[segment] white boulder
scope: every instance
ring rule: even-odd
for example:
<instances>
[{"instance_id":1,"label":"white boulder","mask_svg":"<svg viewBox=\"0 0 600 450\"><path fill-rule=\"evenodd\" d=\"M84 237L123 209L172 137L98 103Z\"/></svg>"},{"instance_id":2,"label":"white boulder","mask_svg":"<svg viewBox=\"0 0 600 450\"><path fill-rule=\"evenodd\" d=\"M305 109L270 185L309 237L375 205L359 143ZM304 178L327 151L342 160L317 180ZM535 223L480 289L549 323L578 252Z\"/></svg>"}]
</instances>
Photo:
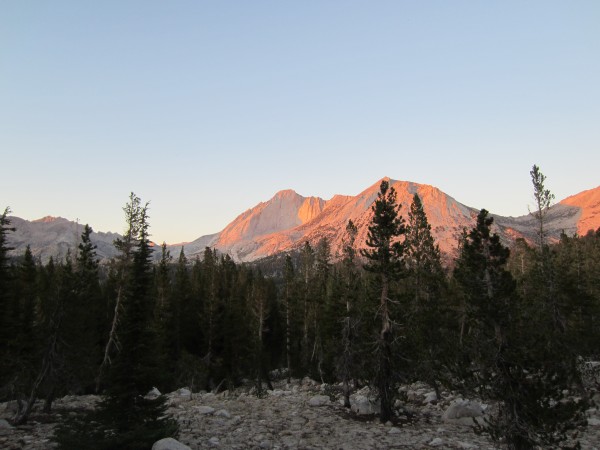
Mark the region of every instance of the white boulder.
<instances>
[{"instance_id":1,"label":"white boulder","mask_svg":"<svg viewBox=\"0 0 600 450\"><path fill-rule=\"evenodd\" d=\"M443 414L442 419L446 422L456 423L464 425L473 425L475 420L484 415L484 410L481 404L475 401L464 400L462 399L457 399L451 404Z\"/></svg>"},{"instance_id":2,"label":"white boulder","mask_svg":"<svg viewBox=\"0 0 600 450\"><path fill-rule=\"evenodd\" d=\"M357 393L350 396L350 402L351 410L357 414L361 415L376 414L380 414L380 401L373 396L368 394L368 390L363 393Z\"/></svg>"},{"instance_id":3,"label":"white boulder","mask_svg":"<svg viewBox=\"0 0 600 450\"><path fill-rule=\"evenodd\" d=\"M441 438L437 437L438 438L434 438L428 445L432 447L437 447L443 445L443 441Z\"/></svg>"},{"instance_id":4,"label":"white boulder","mask_svg":"<svg viewBox=\"0 0 600 450\"><path fill-rule=\"evenodd\" d=\"M317 407L323 406L328 404L330 403L330 399L328 396L324 395L317 395L312 397L311 397L308 402L310 406Z\"/></svg>"},{"instance_id":5,"label":"white boulder","mask_svg":"<svg viewBox=\"0 0 600 450\"><path fill-rule=\"evenodd\" d=\"M154 443L151 450L191 450L190 447L172 438L164 438Z\"/></svg>"},{"instance_id":6,"label":"white boulder","mask_svg":"<svg viewBox=\"0 0 600 450\"><path fill-rule=\"evenodd\" d=\"M205 405L201 405L199 406L195 406L194 409L198 414L203 415L210 415L214 413L215 413L215 408Z\"/></svg>"},{"instance_id":7,"label":"white boulder","mask_svg":"<svg viewBox=\"0 0 600 450\"><path fill-rule=\"evenodd\" d=\"M153 387L145 396L144 398L147 399L152 400L157 398L161 395L162 395L160 391L155 387Z\"/></svg>"}]
</instances>

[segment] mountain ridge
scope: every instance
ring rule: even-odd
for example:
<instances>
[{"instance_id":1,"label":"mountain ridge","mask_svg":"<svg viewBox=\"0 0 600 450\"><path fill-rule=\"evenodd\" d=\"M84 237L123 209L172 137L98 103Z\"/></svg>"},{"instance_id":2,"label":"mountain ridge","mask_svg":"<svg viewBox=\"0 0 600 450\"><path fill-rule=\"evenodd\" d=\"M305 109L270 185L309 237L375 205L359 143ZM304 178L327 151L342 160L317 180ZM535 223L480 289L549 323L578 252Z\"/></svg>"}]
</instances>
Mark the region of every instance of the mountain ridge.
<instances>
[{"instance_id":1,"label":"mountain ridge","mask_svg":"<svg viewBox=\"0 0 600 450\"><path fill-rule=\"evenodd\" d=\"M202 255L206 246L230 254L235 261L252 261L278 253L299 249L307 241L314 246L322 237L329 240L334 257L341 252L346 224L351 219L358 228L357 245L363 247L372 215L371 207L376 198L382 180L387 180L396 191L401 215L406 219L415 192L420 196L435 238L447 260L454 256L462 230L473 226L478 210L461 203L435 186L384 177L354 196L337 194L327 200L313 196L305 197L290 189L281 190L268 200L260 202L240 214L220 232L199 237L191 242L171 245L171 249L183 248L189 258ZM58 217L48 216L32 221L11 216L16 231L9 234L9 245L15 248L13 255L22 254L27 243L31 244L34 255L47 260L49 256L64 257L68 248L75 252L83 225ZM570 196L553 205L546 216L546 228L551 239L558 239L561 233L584 235L590 229L595 230L600 227L600 186ZM489 212L495 219L495 228L505 243L509 244L519 237L531 242L535 240L536 221L532 215L506 217ZM93 232L92 240L98 247L99 258L108 259L116 254L112 242L120 235L116 233Z\"/></svg>"}]
</instances>

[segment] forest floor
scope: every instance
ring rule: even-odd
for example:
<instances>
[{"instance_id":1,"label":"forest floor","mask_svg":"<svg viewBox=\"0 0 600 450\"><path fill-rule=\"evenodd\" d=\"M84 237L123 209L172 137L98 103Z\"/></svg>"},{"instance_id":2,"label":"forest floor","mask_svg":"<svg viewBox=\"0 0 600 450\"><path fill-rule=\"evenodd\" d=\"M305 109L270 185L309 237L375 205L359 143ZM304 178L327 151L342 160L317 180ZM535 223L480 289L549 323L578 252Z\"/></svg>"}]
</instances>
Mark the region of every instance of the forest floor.
<instances>
[{"instance_id":1,"label":"forest floor","mask_svg":"<svg viewBox=\"0 0 600 450\"><path fill-rule=\"evenodd\" d=\"M190 393L186 388L167 394L170 413L180 424L179 441L193 449L330 449L350 450L371 449L499 449L486 434L475 434L471 418L451 419L443 414L452 405L462 401L455 393L443 392L441 401L435 400L432 390L426 385L419 383L402 387L401 414L395 423L381 424L376 415L359 415L345 408L340 401L340 389L336 386L321 385L311 380L277 381L273 389L258 397L249 389L238 389L217 394L207 393ZM28 424L13 428L1 420L10 417L13 403L0 404L0 448L8 450L19 449L46 450L54 447L50 439L53 429L64 415L94 407L99 396L69 396L56 400L52 414L41 413L41 404L37 404ZM600 449L600 411L591 408L588 412L588 427L575 433L583 449ZM482 405L484 411L489 410L486 405Z\"/></svg>"}]
</instances>

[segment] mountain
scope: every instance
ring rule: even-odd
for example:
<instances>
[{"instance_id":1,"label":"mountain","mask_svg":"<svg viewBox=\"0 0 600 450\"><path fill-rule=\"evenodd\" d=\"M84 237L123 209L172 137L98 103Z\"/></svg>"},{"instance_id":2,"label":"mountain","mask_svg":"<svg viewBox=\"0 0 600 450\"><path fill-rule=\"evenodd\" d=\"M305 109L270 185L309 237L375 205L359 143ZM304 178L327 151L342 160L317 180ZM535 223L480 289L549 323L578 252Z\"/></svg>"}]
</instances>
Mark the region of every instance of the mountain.
<instances>
[{"instance_id":1,"label":"mountain","mask_svg":"<svg viewBox=\"0 0 600 450\"><path fill-rule=\"evenodd\" d=\"M337 195L327 201L318 197L304 197L291 190L282 190L266 202L262 202L242 213L219 233L202 236L192 242L183 244L186 255L191 258L202 254L207 246L228 254L236 261L252 261L282 252L301 248L307 240L313 247L323 236L329 240L333 255L340 254L343 245L344 231L349 219L358 227L357 244L364 246L372 215L371 208L379 190L381 180L355 196ZM464 228L471 229L478 213L477 209L466 206L433 186L385 178L396 190L401 215L406 218L415 192L420 196L434 235L444 256L449 259L455 255L459 238ZM18 231L9 234L9 244L16 248L12 254L22 254L27 244L31 245L33 253L46 262L50 255L64 257L68 247L75 251L83 226L65 219L49 217L31 222L12 216L13 224ZM562 232L572 235L576 233L583 235L588 231L600 228L600 186L567 198L551 207L546 217L546 229L550 238L556 240ZM495 229L507 245L519 237L535 243L537 225L535 218L529 215L518 217L504 217L490 213L495 219ZM98 247L98 255L102 258L109 258L117 254L112 244L118 233L93 233L92 240ZM178 251L182 244L172 246L172 251Z\"/></svg>"},{"instance_id":2,"label":"mountain","mask_svg":"<svg viewBox=\"0 0 600 450\"><path fill-rule=\"evenodd\" d=\"M596 188L584 191L580 193L569 197L561 201L560 205L570 206L577 209L577 233L580 235L585 235L588 230L597 230L600 226L600 186Z\"/></svg>"},{"instance_id":3,"label":"mountain","mask_svg":"<svg viewBox=\"0 0 600 450\"><path fill-rule=\"evenodd\" d=\"M59 217L48 216L34 221L28 221L11 215L11 227L15 228L14 232L8 233L8 244L15 249L11 252L12 256L22 255L25 251L26 246L30 245L33 255L45 264L52 257L62 260L70 249L73 254L77 251L84 225ZM117 254L112 242L120 235L115 233L92 232L91 240L97 247L96 252L101 259L109 259Z\"/></svg>"},{"instance_id":4,"label":"mountain","mask_svg":"<svg viewBox=\"0 0 600 450\"><path fill-rule=\"evenodd\" d=\"M192 256L202 253L206 245L228 254L238 261L252 261L284 251L299 249L307 241L314 246L323 236L329 240L334 255L341 252L346 224L351 220L358 226L357 244L364 245L372 215L371 206L378 195L380 180L356 196L337 195L327 201L316 197L304 197L290 190L280 192L267 202L263 202L241 214L220 233L201 237L184 247L187 255ZM443 254L450 259L455 253L462 230L473 226L478 210L462 204L433 186L386 178L396 190L401 214L406 218L414 193L420 196L434 235ZM551 239L556 240L563 231L569 235L576 233L585 234L588 230L600 228L600 187L565 199L551 208L546 217L546 229ZM495 218L495 228L505 243L509 244L519 237L531 242L535 241L537 224L535 218L530 215L518 217L504 217L491 213Z\"/></svg>"}]
</instances>

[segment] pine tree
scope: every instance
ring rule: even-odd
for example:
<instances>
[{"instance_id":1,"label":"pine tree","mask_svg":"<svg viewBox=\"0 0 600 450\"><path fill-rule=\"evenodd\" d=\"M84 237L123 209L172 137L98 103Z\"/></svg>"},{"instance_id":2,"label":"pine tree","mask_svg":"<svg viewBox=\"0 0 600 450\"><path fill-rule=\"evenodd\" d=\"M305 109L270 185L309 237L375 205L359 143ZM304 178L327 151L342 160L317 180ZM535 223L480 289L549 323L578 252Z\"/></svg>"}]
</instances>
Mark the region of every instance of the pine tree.
<instances>
[{"instance_id":1,"label":"pine tree","mask_svg":"<svg viewBox=\"0 0 600 450\"><path fill-rule=\"evenodd\" d=\"M545 218L555 197L545 186L546 177L535 164L530 172L530 174L534 190L535 209L532 213L538 223L538 245L541 253L543 251L546 245L547 235L545 228Z\"/></svg>"},{"instance_id":2,"label":"pine tree","mask_svg":"<svg viewBox=\"0 0 600 450\"><path fill-rule=\"evenodd\" d=\"M554 265L554 258L547 243L547 233L545 227L545 218L555 196L546 188L545 183L546 178L535 164L530 173L533 187L535 204L535 209L532 214L538 223L538 233L537 275L536 273L538 287L537 290L543 303L543 308L544 312L552 317L554 331L558 334L562 333L566 331L566 318L557 297L556 286L556 269Z\"/></svg>"},{"instance_id":3,"label":"pine tree","mask_svg":"<svg viewBox=\"0 0 600 450\"><path fill-rule=\"evenodd\" d=\"M81 241L78 246L78 251L74 273L74 297L65 314L65 321L68 326L66 340L68 345L72 350L69 356L74 386L70 387L73 392L90 392L94 389L95 373L95 368L99 364L101 356L100 351L101 339L99 318L101 314L101 294L98 258L96 252L96 246L91 240L93 229L86 224L81 236Z\"/></svg>"},{"instance_id":4,"label":"pine tree","mask_svg":"<svg viewBox=\"0 0 600 450\"><path fill-rule=\"evenodd\" d=\"M485 428L495 439L503 442L510 450L555 445L565 438L565 431L577 424L579 419L578 410L585 402L578 405L565 395L569 387L569 378L564 365L559 361L564 355L554 353L554 348L546 346L548 328L527 302L522 301L517 295L516 283L506 268L509 250L500 243L499 235L491 232L493 220L486 210L481 210L477 218L477 224L468 234L462 246L454 274L465 295L467 307L467 330L461 347L465 357L463 370L457 377L463 377L472 393L476 393L486 400L499 402L498 413L489 419Z\"/></svg>"},{"instance_id":5,"label":"pine tree","mask_svg":"<svg viewBox=\"0 0 600 450\"><path fill-rule=\"evenodd\" d=\"M11 343L14 339L18 329L11 311L13 309L12 282L12 271L8 263L8 252L13 249L8 245L8 233L14 231L8 216L11 211L8 206L0 216L0 358L3 362L12 360ZM5 399L5 393L11 390L6 388L10 383L11 371L8 364L0 364L0 400Z\"/></svg>"},{"instance_id":6,"label":"pine tree","mask_svg":"<svg viewBox=\"0 0 600 450\"><path fill-rule=\"evenodd\" d=\"M28 419L23 414L23 409L27 407L21 402L27 399L36 376L36 365L39 359L39 336L35 324L36 309L39 297L38 286L38 272L34 258L29 245L27 245L22 261L16 272L14 310L12 315L18 326L16 335L12 344L14 369L13 388L16 394L19 405L16 422L23 423Z\"/></svg>"},{"instance_id":7,"label":"pine tree","mask_svg":"<svg viewBox=\"0 0 600 450\"><path fill-rule=\"evenodd\" d=\"M253 326L254 367L257 395L262 397L263 391L263 381L271 391L273 388L268 373L266 347L265 339L268 332L268 327L267 322L271 313L266 283L261 273L258 273L249 287L249 303Z\"/></svg>"},{"instance_id":8,"label":"pine tree","mask_svg":"<svg viewBox=\"0 0 600 450\"><path fill-rule=\"evenodd\" d=\"M340 299L342 303L341 314L341 342L337 367L337 374L342 382L345 407L350 407L350 382L352 378L357 376L357 341L360 336L359 326L360 318L358 304L360 278L357 265L355 243L358 230L355 224L349 219L346 228L346 234L342 251L342 258L340 272L341 287L340 292Z\"/></svg>"},{"instance_id":9,"label":"pine tree","mask_svg":"<svg viewBox=\"0 0 600 450\"><path fill-rule=\"evenodd\" d=\"M392 301L390 297L390 285L401 276L403 269L403 246L397 239L405 233L404 220L399 216L396 191L387 180L382 180L377 199L372 207L373 215L371 224L368 228L368 234L366 245L370 248L361 250L361 254L368 260L364 266L365 270L374 273L378 278L380 289L379 303L376 309L380 323L379 336L377 342L377 372L375 376L375 381L381 403L381 411L380 418L383 423L393 417L393 408L395 397L395 381L398 376L394 364L398 357L393 351L393 347L396 336L392 314Z\"/></svg>"},{"instance_id":10,"label":"pine tree","mask_svg":"<svg viewBox=\"0 0 600 450\"><path fill-rule=\"evenodd\" d=\"M321 382L330 379L334 371L333 355L325 348L327 345L327 334L332 335L331 331L335 326L336 318L336 314L332 313L331 284L332 278L331 271L331 254L329 242L326 238L321 238L317 244L315 254L314 280L312 284L314 291L310 314L311 320L310 328L313 341L311 355L311 363L312 375L320 378Z\"/></svg>"},{"instance_id":11,"label":"pine tree","mask_svg":"<svg viewBox=\"0 0 600 450\"><path fill-rule=\"evenodd\" d=\"M99 368L96 380L96 391L100 391L100 386L105 370L112 364L112 357L120 350L119 332L121 317L125 300L129 294L128 290L132 284L130 278L132 271L134 246L135 248L140 231L140 217L143 209L140 198L132 192L130 194L128 202L123 209L126 220L126 230L122 238L117 238L114 242L115 248L120 252L114 263L114 274L115 290L114 309L112 313L112 317L109 334L104 349L102 361Z\"/></svg>"},{"instance_id":12,"label":"pine tree","mask_svg":"<svg viewBox=\"0 0 600 450\"><path fill-rule=\"evenodd\" d=\"M202 315L202 327L205 337L205 348L203 360L205 361L207 368L206 384L205 389L209 391L216 387L216 379L220 377L220 359L219 361L220 347L219 325L221 313L219 291L219 271L218 258L215 250L205 247L204 256L202 263L202 285L204 289L203 297L204 301Z\"/></svg>"},{"instance_id":13,"label":"pine tree","mask_svg":"<svg viewBox=\"0 0 600 450\"><path fill-rule=\"evenodd\" d=\"M439 246L435 244L427 218L420 197L415 193L410 208L406 230L405 249L405 259L407 267L406 283L409 306L410 323L413 331L408 338L413 344L408 346L416 351L413 357L413 368L417 379L430 383L434 388L439 399L439 381L442 376L444 357L449 354L449 349L443 344L447 341L443 335L446 330L446 315L442 308L442 298L445 288L445 275L442 267Z\"/></svg>"},{"instance_id":14,"label":"pine tree","mask_svg":"<svg viewBox=\"0 0 600 450\"><path fill-rule=\"evenodd\" d=\"M136 233L131 237L136 241L131 250L132 261L124 292L128 293L123 298L119 337L120 350L115 357L107 376L106 397L99 405L97 410L83 418L76 418L57 429L56 438L62 448L119 449L141 450L149 448L155 441L177 433L177 423L166 416L166 405L164 395L154 399L144 397L161 377L156 352L157 344L152 322L154 303L152 296L152 280L151 250L149 238L148 203L142 206L140 199L132 194L132 203L140 206L133 218Z\"/></svg>"},{"instance_id":15,"label":"pine tree","mask_svg":"<svg viewBox=\"0 0 600 450\"><path fill-rule=\"evenodd\" d=\"M283 302L285 317L286 360L287 376L288 383L291 383L292 369L292 329L293 317L294 315L292 310L295 274L292 259L288 253L285 258L284 274L283 275L284 281Z\"/></svg>"},{"instance_id":16,"label":"pine tree","mask_svg":"<svg viewBox=\"0 0 600 450\"><path fill-rule=\"evenodd\" d=\"M311 315L313 308L313 295L314 287L312 283L314 272L315 257L313 248L308 241L306 241L301 252L301 258L300 269L298 275L300 278L300 287L302 295L302 331L303 329L301 348L303 370L308 373L310 369L312 340L310 333Z\"/></svg>"}]
</instances>

